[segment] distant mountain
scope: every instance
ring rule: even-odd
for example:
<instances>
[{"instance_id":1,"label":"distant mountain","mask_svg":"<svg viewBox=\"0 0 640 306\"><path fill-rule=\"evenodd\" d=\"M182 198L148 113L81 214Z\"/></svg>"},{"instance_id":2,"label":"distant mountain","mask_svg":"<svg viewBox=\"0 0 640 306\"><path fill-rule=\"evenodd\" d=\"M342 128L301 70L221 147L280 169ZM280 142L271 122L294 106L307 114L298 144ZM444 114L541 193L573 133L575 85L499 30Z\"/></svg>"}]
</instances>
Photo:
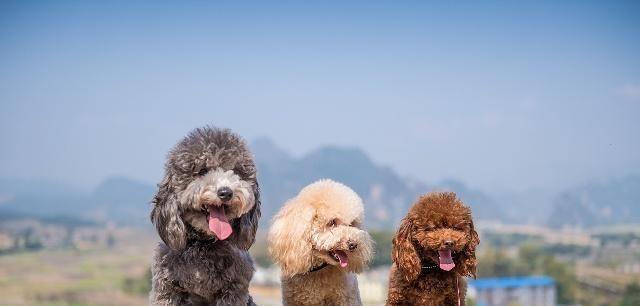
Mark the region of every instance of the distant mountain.
<instances>
[{"instance_id":1,"label":"distant mountain","mask_svg":"<svg viewBox=\"0 0 640 306\"><path fill-rule=\"evenodd\" d=\"M574 226L586 228L596 226L630 223L640 223L640 176L630 176L625 178L613 180L608 182L587 184L561 193L553 199L553 211L548 220L548 224L553 227Z\"/></svg>"},{"instance_id":2,"label":"distant mountain","mask_svg":"<svg viewBox=\"0 0 640 306\"><path fill-rule=\"evenodd\" d=\"M156 189L153 185L137 181L122 177L114 177L106 180L95 189L90 196L91 203L96 207L95 215L99 220L112 218L119 222L137 225L148 225L149 221L149 214L151 207L151 201Z\"/></svg>"},{"instance_id":3,"label":"distant mountain","mask_svg":"<svg viewBox=\"0 0 640 306\"><path fill-rule=\"evenodd\" d=\"M428 185L417 180L402 177L389 167L374 163L365 152L357 148L325 146L300 157L293 157L269 140L262 138L250 144L256 159L262 194L262 209L261 228L266 229L271 219L286 200L296 195L302 187L319 179L329 178L342 182L351 187L363 198L366 206L366 221L370 228L390 228L397 225L418 196L432 190L449 190L457 192L462 199L471 206L475 217L486 220L497 220L506 222L513 220L509 210L503 208L492 198L481 191L472 189L455 180L449 180L440 184ZM100 223L108 221L145 227L150 225L148 216L150 209L150 201L156 189L153 185L121 177L115 177L106 180L91 192L81 192L57 183L34 181L22 181L0 180L0 216L32 216L41 218L69 216Z\"/></svg>"},{"instance_id":4,"label":"distant mountain","mask_svg":"<svg viewBox=\"0 0 640 306\"><path fill-rule=\"evenodd\" d=\"M415 201L419 195L432 190L449 190L457 192L460 197L471 206L477 218L496 220L506 220L507 216L489 196L477 190L470 189L460 182L453 180L430 186L418 181L401 177L389 167L375 164L361 149L330 146L322 147L299 158L294 158L266 139L261 139L251 146L256 157L262 193L263 215L261 222L266 227L272 217L286 200L296 195L301 188L310 183L323 178L329 178L342 182L354 189L364 200L366 207L366 218L370 228L389 228L396 225Z\"/></svg>"},{"instance_id":5,"label":"distant mountain","mask_svg":"<svg viewBox=\"0 0 640 306\"><path fill-rule=\"evenodd\" d=\"M251 146L256 157L262 193L263 215L262 223L266 225L273 216L286 200L296 195L302 187L319 179L330 178L346 184L351 187L364 198L367 204L367 219L378 221L381 226L391 225L400 218L401 209L413 201L420 192L418 186L410 186L389 168L375 165L365 153L356 148L323 147L300 158L293 158L266 140Z\"/></svg>"},{"instance_id":6,"label":"distant mountain","mask_svg":"<svg viewBox=\"0 0 640 306\"><path fill-rule=\"evenodd\" d=\"M31 179L9 178L4 177L0 179L0 203L17 195L32 194L36 189L39 195L54 196L69 195L81 192L79 189L57 182L39 179Z\"/></svg>"},{"instance_id":7,"label":"distant mountain","mask_svg":"<svg viewBox=\"0 0 640 306\"><path fill-rule=\"evenodd\" d=\"M493 198L487 194L479 190L473 189L458 181L450 179L437 184L433 189L437 190L454 191L465 203L471 207L474 218L486 221L509 222L515 219L516 217L512 215L510 211L502 206ZM510 207L507 203L504 207Z\"/></svg>"},{"instance_id":8,"label":"distant mountain","mask_svg":"<svg viewBox=\"0 0 640 306\"><path fill-rule=\"evenodd\" d=\"M0 203L0 215L4 217L8 216L21 217L30 217L49 220L53 218L67 221L67 217L101 223L110 221L119 223L143 226L148 226L148 214L150 207L150 201L155 189L150 185L125 178L110 178L97 187L94 191L90 193L75 191L71 187L63 192L40 192L40 184L28 185L15 183L3 185L0 189L7 200ZM49 186L64 186L55 183Z\"/></svg>"},{"instance_id":9,"label":"distant mountain","mask_svg":"<svg viewBox=\"0 0 640 306\"><path fill-rule=\"evenodd\" d=\"M266 229L271 219L285 201L297 194L302 187L319 179L330 178L350 185L363 199L366 206L366 221L369 228L391 228L396 226L419 195L434 190L453 190L472 208L475 219L508 223L547 224L554 227L570 226L589 227L625 223L640 223L640 176L632 176L603 183L593 183L571 189L555 195L533 192L509 194L505 193L493 197L479 190L471 188L456 180L449 180L429 185L417 180L400 176L389 167L374 163L361 149L330 146L325 146L300 157L294 157L278 147L268 139L259 139L250 145L256 158L262 194L262 208L261 229ZM155 190L154 185L121 177L114 177L106 180L92 191L82 191L64 184L49 181L0 178L0 222L13 218L35 217L44 220L71 220L76 223L85 221L95 223L113 222L144 227L150 226L149 218L150 202Z\"/></svg>"},{"instance_id":10,"label":"distant mountain","mask_svg":"<svg viewBox=\"0 0 640 306\"><path fill-rule=\"evenodd\" d=\"M503 192L495 195L493 199L498 203L501 210L506 215L505 220L515 223L522 224L545 224L548 220L551 209L551 205L553 196L555 194L539 190L527 190L529 191L513 192Z\"/></svg>"}]
</instances>

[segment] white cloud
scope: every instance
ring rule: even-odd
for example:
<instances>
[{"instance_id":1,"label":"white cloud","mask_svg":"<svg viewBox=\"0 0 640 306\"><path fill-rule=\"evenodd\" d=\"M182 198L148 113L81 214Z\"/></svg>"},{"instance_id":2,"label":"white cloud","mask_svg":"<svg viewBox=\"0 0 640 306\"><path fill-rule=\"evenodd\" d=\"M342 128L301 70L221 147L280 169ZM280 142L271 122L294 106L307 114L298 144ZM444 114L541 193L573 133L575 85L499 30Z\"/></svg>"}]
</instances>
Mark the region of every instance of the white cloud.
<instances>
[{"instance_id":1,"label":"white cloud","mask_svg":"<svg viewBox=\"0 0 640 306\"><path fill-rule=\"evenodd\" d=\"M624 85L620 87L616 90L616 93L620 96L627 99L636 101L640 101L640 84L638 83L633 84L629 83Z\"/></svg>"}]
</instances>

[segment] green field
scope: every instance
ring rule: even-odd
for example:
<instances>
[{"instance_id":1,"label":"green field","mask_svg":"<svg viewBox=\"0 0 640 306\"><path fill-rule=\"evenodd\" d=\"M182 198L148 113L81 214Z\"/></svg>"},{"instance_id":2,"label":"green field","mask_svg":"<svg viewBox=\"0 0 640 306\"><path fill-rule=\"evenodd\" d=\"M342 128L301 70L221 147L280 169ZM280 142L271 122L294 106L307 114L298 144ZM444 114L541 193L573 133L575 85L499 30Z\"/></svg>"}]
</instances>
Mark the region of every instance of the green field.
<instances>
[{"instance_id":1,"label":"green field","mask_svg":"<svg viewBox=\"0 0 640 306\"><path fill-rule=\"evenodd\" d=\"M153 233L130 231L111 248L93 248L81 250L71 249L45 250L0 255L0 306L133 306L148 305L149 277L150 262L157 239ZM260 305L280 305L280 288L251 287L251 294Z\"/></svg>"},{"instance_id":2,"label":"green field","mask_svg":"<svg viewBox=\"0 0 640 306\"><path fill-rule=\"evenodd\" d=\"M76 306L85 305L143 305L148 303L146 294L133 287L138 283L143 282L148 271L154 243L154 239L140 233L137 242L125 241L110 248L79 250L70 249L58 250L46 250L8 254L0 256L0 297L0 305L40 305L55 306L72 305Z\"/></svg>"}]
</instances>

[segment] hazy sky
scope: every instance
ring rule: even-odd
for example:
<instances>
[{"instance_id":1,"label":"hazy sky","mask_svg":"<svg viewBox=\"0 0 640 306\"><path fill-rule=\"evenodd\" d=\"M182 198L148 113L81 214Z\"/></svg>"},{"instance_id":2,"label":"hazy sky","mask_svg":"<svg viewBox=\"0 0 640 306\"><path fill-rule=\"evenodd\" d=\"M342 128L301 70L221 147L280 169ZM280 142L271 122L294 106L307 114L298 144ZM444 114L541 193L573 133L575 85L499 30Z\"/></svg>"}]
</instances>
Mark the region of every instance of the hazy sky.
<instances>
[{"instance_id":1,"label":"hazy sky","mask_svg":"<svg viewBox=\"0 0 640 306\"><path fill-rule=\"evenodd\" d=\"M297 156L326 144L362 147L376 162L394 167L401 174L432 182L449 176L490 191L539 189L557 190L587 181L607 179L640 172L640 1L580 1L464 3L380 2L250 2L193 2L95 1L53 2L1 1L0 12L0 176L55 179L90 189L109 175L124 175L150 182L159 180L166 151L191 128L210 123L231 128L251 140L264 135Z\"/></svg>"}]
</instances>

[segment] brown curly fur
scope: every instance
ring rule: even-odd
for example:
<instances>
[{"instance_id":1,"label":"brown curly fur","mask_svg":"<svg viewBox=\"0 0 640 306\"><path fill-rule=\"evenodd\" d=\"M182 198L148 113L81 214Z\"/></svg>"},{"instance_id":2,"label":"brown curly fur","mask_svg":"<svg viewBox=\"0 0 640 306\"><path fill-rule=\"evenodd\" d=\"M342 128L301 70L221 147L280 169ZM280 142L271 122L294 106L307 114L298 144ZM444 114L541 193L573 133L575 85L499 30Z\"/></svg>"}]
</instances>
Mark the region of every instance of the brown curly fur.
<instances>
[{"instance_id":1,"label":"brown curly fur","mask_svg":"<svg viewBox=\"0 0 640 306\"><path fill-rule=\"evenodd\" d=\"M464 305L466 289L466 283L463 277L476 277L476 263L475 250L480 241L474 226L470 208L466 206L451 192L432 192L420 197L402 221L393 241L392 258L394 263L391 269L390 275L388 296L386 305L417 305L432 306L455 305ZM439 268L439 250L446 248L443 242L448 240L453 242L451 251L455 266L452 271L446 271Z\"/></svg>"}]
</instances>

